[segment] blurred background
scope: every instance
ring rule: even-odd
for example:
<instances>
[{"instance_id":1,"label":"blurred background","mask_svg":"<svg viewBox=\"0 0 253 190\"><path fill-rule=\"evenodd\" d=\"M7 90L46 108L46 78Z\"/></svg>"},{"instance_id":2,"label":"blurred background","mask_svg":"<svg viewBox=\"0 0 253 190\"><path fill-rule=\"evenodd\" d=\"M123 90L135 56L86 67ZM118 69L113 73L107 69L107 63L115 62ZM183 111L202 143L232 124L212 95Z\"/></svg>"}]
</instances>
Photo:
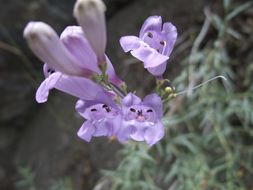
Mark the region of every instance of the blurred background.
<instances>
[{"instance_id":1,"label":"blurred background","mask_svg":"<svg viewBox=\"0 0 253 190\"><path fill-rule=\"evenodd\" d=\"M126 35L137 35L144 20L151 15L161 15L164 21L170 21L177 27L179 35L175 48L171 56L165 78L171 79L171 84L178 91L186 89L218 75L226 76L228 82L217 80L188 95L179 96L171 101L163 120L166 127L166 137L158 144L149 150L144 144L130 143L124 146L104 138L95 138L89 144L77 138L76 133L83 121L74 110L76 99L60 92L52 91L47 104L39 104L35 102L35 91L43 79L42 68L43 64L28 49L22 35L25 25L30 21L42 21L48 23L60 34L66 26L77 24L71 13L76 0L63 1L59 0L0 0L0 100L0 190L79 190L83 189L106 190L112 189L119 190L159 190L253 190L253 84L253 5L252 1L240 0L105 0L107 7L107 26L108 36L107 53L121 78L127 82L129 90L136 91L139 96L143 96L154 88L155 81L134 58L123 52L119 45L119 37Z\"/></svg>"}]
</instances>

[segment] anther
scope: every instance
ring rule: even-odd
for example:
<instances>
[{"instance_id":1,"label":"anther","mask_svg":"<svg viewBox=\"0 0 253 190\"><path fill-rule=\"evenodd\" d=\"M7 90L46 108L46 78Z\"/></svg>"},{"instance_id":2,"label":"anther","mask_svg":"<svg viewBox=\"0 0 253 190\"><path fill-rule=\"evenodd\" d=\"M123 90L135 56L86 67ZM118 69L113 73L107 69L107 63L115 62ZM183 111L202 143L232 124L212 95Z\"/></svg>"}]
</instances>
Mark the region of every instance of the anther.
<instances>
[{"instance_id":1,"label":"anther","mask_svg":"<svg viewBox=\"0 0 253 190\"><path fill-rule=\"evenodd\" d=\"M51 74L55 72L53 69L50 68L46 71L50 74Z\"/></svg>"},{"instance_id":2,"label":"anther","mask_svg":"<svg viewBox=\"0 0 253 190\"><path fill-rule=\"evenodd\" d=\"M153 34L150 32L149 31L147 35L149 38L153 38Z\"/></svg>"},{"instance_id":3,"label":"anther","mask_svg":"<svg viewBox=\"0 0 253 190\"><path fill-rule=\"evenodd\" d=\"M106 112L108 112L108 113L112 110L108 107L105 108Z\"/></svg>"},{"instance_id":4,"label":"anther","mask_svg":"<svg viewBox=\"0 0 253 190\"><path fill-rule=\"evenodd\" d=\"M138 110L137 113L139 116L142 115L142 110Z\"/></svg>"},{"instance_id":5,"label":"anther","mask_svg":"<svg viewBox=\"0 0 253 190\"><path fill-rule=\"evenodd\" d=\"M90 111L94 112L98 110L94 108L90 110Z\"/></svg>"},{"instance_id":6,"label":"anther","mask_svg":"<svg viewBox=\"0 0 253 190\"><path fill-rule=\"evenodd\" d=\"M165 44L165 42L164 41L160 41L160 43L163 47Z\"/></svg>"},{"instance_id":7,"label":"anther","mask_svg":"<svg viewBox=\"0 0 253 190\"><path fill-rule=\"evenodd\" d=\"M132 112L136 112L137 111L133 108L130 108L131 113Z\"/></svg>"},{"instance_id":8,"label":"anther","mask_svg":"<svg viewBox=\"0 0 253 190\"><path fill-rule=\"evenodd\" d=\"M103 104L102 108L107 108L109 107L105 104Z\"/></svg>"},{"instance_id":9,"label":"anther","mask_svg":"<svg viewBox=\"0 0 253 190\"><path fill-rule=\"evenodd\" d=\"M153 110L152 109L148 109L147 112L153 112Z\"/></svg>"}]
</instances>

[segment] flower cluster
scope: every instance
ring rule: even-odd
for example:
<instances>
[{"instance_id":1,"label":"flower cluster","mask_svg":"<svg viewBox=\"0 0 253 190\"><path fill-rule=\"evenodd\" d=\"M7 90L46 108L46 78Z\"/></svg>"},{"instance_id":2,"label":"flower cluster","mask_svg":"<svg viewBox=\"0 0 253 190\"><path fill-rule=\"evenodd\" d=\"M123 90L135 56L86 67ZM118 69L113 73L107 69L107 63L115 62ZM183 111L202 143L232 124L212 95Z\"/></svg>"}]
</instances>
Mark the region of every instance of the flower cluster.
<instances>
[{"instance_id":1,"label":"flower cluster","mask_svg":"<svg viewBox=\"0 0 253 190\"><path fill-rule=\"evenodd\" d=\"M50 89L56 89L77 97L76 110L85 120L85 121L77 133L80 138L88 142L94 137L104 136L115 137L122 143L132 140L137 141L144 141L151 146L160 140L164 135L164 127L161 121L163 114L163 105L161 97L155 93L148 95L142 100L133 93L126 92L126 85L116 74L112 64L105 53L106 43L105 10L105 6L101 0L77 0L74 9L74 15L80 26L68 26L59 37L54 30L48 25L42 22L29 22L25 28L24 35L30 48L39 59L45 63L43 68L45 79L39 87L36 93L36 98L37 102L42 103L47 102ZM139 37L131 36L125 36L120 39L120 44L125 52L130 51L132 55L144 63L144 67L153 75L160 79L166 68L167 61L172 50L177 36L176 28L170 23L164 23L162 26L162 19L158 16L150 16L144 23L140 32Z\"/></svg>"}]
</instances>

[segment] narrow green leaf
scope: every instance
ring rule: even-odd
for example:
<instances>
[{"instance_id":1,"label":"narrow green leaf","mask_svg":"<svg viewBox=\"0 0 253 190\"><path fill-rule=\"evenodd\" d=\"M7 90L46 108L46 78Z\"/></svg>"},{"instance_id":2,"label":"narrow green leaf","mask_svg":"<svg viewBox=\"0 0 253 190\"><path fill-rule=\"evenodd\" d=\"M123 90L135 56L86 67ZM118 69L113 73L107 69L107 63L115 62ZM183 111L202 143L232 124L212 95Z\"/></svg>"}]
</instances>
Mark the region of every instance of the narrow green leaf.
<instances>
[{"instance_id":1,"label":"narrow green leaf","mask_svg":"<svg viewBox=\"0 0 253 190\"><path fill-rule=\"evenodd\" d=\"M223 5L226 11L227 10L228 10L230 6L231 2L230 0L223 0Z\"/></svg>"},{"instance_id":2,"label":"narrow green leaf","mask_svg":"<svg viewBox=\"0 0 253 190\"><path fill-rule=\"evenodd\" d=\"M251 6L253 5L253 1L248 1L250 2L247 2L239 6L230 13L227 15L226 20L229 21L245 10Z\"/></svg>"}]
</instances>

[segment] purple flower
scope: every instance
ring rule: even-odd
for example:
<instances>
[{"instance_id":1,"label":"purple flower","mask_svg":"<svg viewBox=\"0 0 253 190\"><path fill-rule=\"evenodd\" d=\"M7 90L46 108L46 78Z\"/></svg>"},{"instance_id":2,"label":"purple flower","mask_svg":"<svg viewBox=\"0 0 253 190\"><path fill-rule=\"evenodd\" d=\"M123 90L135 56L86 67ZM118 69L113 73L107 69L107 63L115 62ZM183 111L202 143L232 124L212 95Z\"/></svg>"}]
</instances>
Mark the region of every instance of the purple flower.
<instances>
[{"instance_id":1,"label":"purple flower","mask_svg":"<svg viewBox=\"0 0 253 190\"><path fill-rule=\"evenodd\" d=\"M85 34L80 26L68 26L62 33L60 37L61 40L66 47L71 53L75 57L81 62L84 67L89 69L98 74L102 74L102 73L99 68L98 65L97 57L95 53L92 49L87 39ZM120 86L121 85L123 81L117 76L113 66L111 62L108 57L104 54L107 67L106 74L108 75L109 79L110 82L118 86Z\"/></svg>"},{"instance_id":2,"label":"purple flower","mask_svg":"<svg viewBox=\"0 0 253 190\"><path fill-rule=\"evenodd\" d=\"M163 115L163 110L161 98L155 94L151 94L146 96L143 101L135 95L130 92L122 101L122 110L123 114L122 125L120 130L117 135L120 142L125 142L130 139L137 141L144 141L151 146L160 140L164 135L164 128L160 120Z\"/></svg>"},{"instance_id":3,"label":"purple flower","mask_svg":"<svg viewBox=\"0 0 253 190\"><path fill-rule=\"evenodd\" d=\"M125 36L120 39L120 43L124 51L126 52L130 51L132 55L144 63L144 68L146 68L149 72L155 76L160 76L164 73L166 69L167 61L168 60L176 40L177 36L177 31L175 26L168 22L167 22L162 25L162 18L159 16L150 16L144 23L139 34L139 37L133 36Z\"/></svg>"},{"instance_id":4,"label":"purple flower","mask_svg":"<svg viewBox=\"0 0 253 190\"><path fill-rule=\"evenodd\" d=\"M97 63L97 59L96 55L92 49L81 27L79 26L69 26L64 29L60 36L60 40L64 45L69 52L74 56L84 68L87 68L91 70L96 73L101 74L101 72L99 68Z\"/></svg>"},{"instance_id":5,"label":"purple flower","mask_svg":"<svg viewBox=\"0 0 253 190\"><path fill-rule=\"evenodd\" d=\"M66 75L51 68L46 64L44 64L43 71L44 69L44 74L46 78L40 85L36 93L36 100L38 103L42 103L46 102L48 98L49 92L51 89L55 88L68 94L72 95L81 99L90 100L94 99L98 93L107 95L110 92L106 92L101 86L90 80L86 78L77 76L72 76Z\"/></svg>"},{"instance_id":6,"label":"purple flower","mask_svg":"<svg viewBox=\"0 0 253 190\"><path fill-rule=\"evenodd\" d=\"M92 72L89 68L87 68L85 64L83 66L82 60L78 60L78 58L73 55L59 38L55 31L48 25L42 22L29 22L25 28L24 33L24 37L26 38L29 45L31 49L35 54L39 58L45 63L46 63L52 68L63 73L70 75L89 77L91 76Z\"/></svg>"},{"instance_id":7,"label":"purple flower","mask_svg":"<svg viewBox=\"0 0 253 190\"><path fill-rule=\"evenodd\" d=\"M79 100L76 105L76 109L82 117L83 116L86 120L78 131L78 136L82 139L88 142L90 141L92 137L106 136L110 137L116 135L120 127L121 123L121 111L112 100L111 97L99 94L97 94L97 97L93 100Z\"/></svg>"},{"instance_id":8,"label":"purple flower","mask_svg":"<svg viewBox=\"0 0 253 190\"><path fill-rule=\"evenodd\" d=\"M48 25L44 23L40 22L29 22L24 31L24 35L27 40L29 45L32 50L43 62L48 64L53 69L65 74L90 78L94 74L101 74L98 64L97 57L95 53L92 49L81 27L77 26L70 26L65 29L59 38L55 31ZM107 63L107 73L109 77L110 82L118 86L123 83L116 74L112 65L108 58L105 55Z\"/></svg>"}]
</instances>

